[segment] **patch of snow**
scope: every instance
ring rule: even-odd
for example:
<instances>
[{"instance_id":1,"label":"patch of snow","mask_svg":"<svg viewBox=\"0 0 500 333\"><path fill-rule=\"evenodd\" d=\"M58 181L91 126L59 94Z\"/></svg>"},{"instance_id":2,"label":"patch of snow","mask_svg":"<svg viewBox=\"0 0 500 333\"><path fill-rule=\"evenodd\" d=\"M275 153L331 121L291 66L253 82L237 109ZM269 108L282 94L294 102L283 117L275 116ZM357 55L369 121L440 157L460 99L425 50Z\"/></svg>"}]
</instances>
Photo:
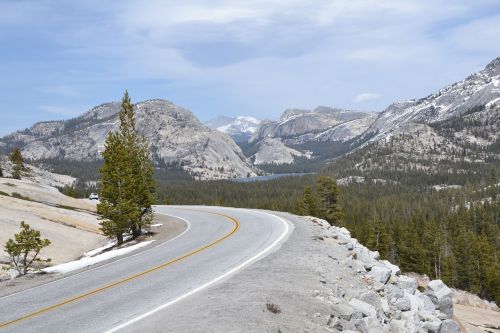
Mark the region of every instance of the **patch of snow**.
<instances>
[{"instance_id":1,"label":"patch of snow","mask_svg":"<svg viewBox=\"0 0 500 333\"><path fill-rule=\"evenodd\" d=\"M460 189L463 187L460 185L453 185L442 184L438 185L435 185L431 187L437 191L438 191L446 189Z\"/></svg>"},{"instance_id":2,"label":"patch of snow","mask_svg":"<svg viewBox=\"0 0 500 333\"><path fill-rule=\"evenodd\" d=\"M42 271L48 273L58 273L62 274L77 270L83 268L105 261L131 252L151 244L154 240L143 242L130 246L106 252L92 257L86 256L78 260L73 261L43 269ZM88 253L93 251L89 251Z\"/></svg>"},{"instance_id":3,"label":"patch of snow","mask_svg":"<svg viewBox=\"0 0 500 333\"><path fill-rule=\"evenodd\" d=\"M151 224L150 227L160 227L164 225L161 223L157 223L159 224Z\"/></svg>"},{"instance_id":4,"label":"patch of snow","mask_svg":"<svg viewBox=\"0 0 500 333\"><path fill-rule=\"evenodd\" d=\"M365 178L361 176L349 176L347 177L338 179L337 182L337 184L341 186L345 186L351 183L365 183Z\"/></svg>"}]
</instances>

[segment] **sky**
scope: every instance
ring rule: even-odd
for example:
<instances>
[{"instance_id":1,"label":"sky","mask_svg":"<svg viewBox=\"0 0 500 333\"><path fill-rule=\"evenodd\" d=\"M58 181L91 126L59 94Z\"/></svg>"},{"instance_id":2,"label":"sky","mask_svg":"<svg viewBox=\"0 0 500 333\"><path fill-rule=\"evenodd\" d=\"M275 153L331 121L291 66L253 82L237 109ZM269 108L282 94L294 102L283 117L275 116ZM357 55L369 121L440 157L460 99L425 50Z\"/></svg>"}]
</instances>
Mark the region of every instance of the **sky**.
<instances>
[{"instance_id":1,"label":"sky","mask_svg":"<svg viewBox=\"0 0 500 333\"><path fill-rule=\"evenodd\" d=\"M500 54L500 2L496 0L313 0L189 1L75 0L71 1L29 0L0 0L0 136L28 127L38 121L73 118L102 103L119 100L127 88L134 103L153 98L167 99L190 110L203 121L219 115L247 115L262 119L275 119L287 108L313 108L320 105L368 111L380 111L395 101L421 97L481 69Z\"/></svg>"}]
</instances>

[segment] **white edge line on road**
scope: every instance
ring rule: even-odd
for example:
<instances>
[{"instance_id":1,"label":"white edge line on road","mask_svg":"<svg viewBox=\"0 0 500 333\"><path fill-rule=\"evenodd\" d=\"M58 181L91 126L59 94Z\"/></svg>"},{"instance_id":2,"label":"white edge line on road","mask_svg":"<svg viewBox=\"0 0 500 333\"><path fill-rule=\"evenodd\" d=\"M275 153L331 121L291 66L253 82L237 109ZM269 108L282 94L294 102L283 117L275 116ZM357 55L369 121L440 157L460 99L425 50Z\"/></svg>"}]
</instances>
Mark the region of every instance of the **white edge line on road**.
<instances>
[{"instance_id":1,"label":"white edge line on road","mask_svg":"<svg viewBox=\"0 0 500 333\"><path fill-rule=\"evenodd\" d=\"M169 216L179 219L183 221L187 224L187 228L180 234L171 239L168 240L148 249L139 252L131 255L124 255L120 258L112 261L105 264L94 267L89 269L81 268L84 270L78 273L69 275L65 277L52 281L30 288L26 289L4 296L0 297L0 300L8 298L13 296L49 285L73 277L92 271L114 264L123 260L131 258L146 253L171 242L180 237L190 230L191 224L185 219L181 217L172 214L155 212L158 214ZM94 264L98 265L98 263Z\"/></svg>"},{"instance_id":2,"label":"white edge line on road","mask_svg":"<svg viewBox=\"0 0 500 333\"><path fill-rule=\"evenodd\" d=\"M289 232L290 228L288 222L283 218L279 216L265 212L259 211L258 212L277 218L281 222L285 225L285 231L281 234L279 238L263 250L254 256L250 258L244 262L221 275L214 279L200 286L177 298L155 308L122 324L105 331L105 333L113 333L145 318L180 301L210 286L241 269L268 252L284 238Z\"/></svg>"}]
</instances>

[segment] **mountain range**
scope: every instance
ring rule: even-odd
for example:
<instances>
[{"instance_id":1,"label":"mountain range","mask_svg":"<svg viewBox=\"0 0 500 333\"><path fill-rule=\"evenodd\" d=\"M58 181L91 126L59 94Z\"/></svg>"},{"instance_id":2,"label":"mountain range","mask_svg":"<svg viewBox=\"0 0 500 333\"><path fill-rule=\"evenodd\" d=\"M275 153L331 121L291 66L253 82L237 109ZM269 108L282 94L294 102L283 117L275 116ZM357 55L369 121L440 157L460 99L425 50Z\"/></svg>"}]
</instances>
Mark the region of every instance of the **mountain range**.
<instances>
[{"instance_id":1,"label":"mountain range","mask_svg":"<svg viewBox=\"0 0 500 333\"><path fill-rule=\"evenodd\" d=\"M206 122L205 121L205 125L211 128L227 134L231 136L236 142L245 142L249 140L259 125L260 121L253 117L248 116L244 116L230 117L221 115Z\"/></svg>"},{"instance_id":2,"label":"mountain range","mask_svg":"<svg viewBox=\"0 0 500 333\"><path fill-rule=\"evenodd\" d=\"M255 176L257 171L247 160L241 150L229 136L203 125L191 112L168 101L156 99L138 103L134 106L138 131L150 141L153 160L160 164L179 166L198 179L213 179ZM79 117L64 121L40 122L27 129L10 134L0 140L0 146L5 152L15 147L20 147L25 158L30 160L51 159L61 159L75 161L91 161L99 159L108 133L118 128L118 113L120 109L120 103L106 103L92 109Z\"/></svg>"},{"instance_id":3,"label":"mountain range","mask_svg":"<svg viewBox=\"0 0 500 333\"><path fill-rule=\"evenodd\" d=\"M135 104L137 128L151 143L153 157L158 165L171 165L180 167L198 179L213 179L249 177L259 174L259 168L275 165L290 165L292 172L295 165L312 166L309 170L320 168L331 160L344 156L356 163L350 166L360 169L383 168L424 168L431 170L446 161L472 163L499 158L500 112L500 58L496 58L482 70L423 98L393 103L381 112L365 112L320 106L313 110L287 109L278 120L258 120L252 117L230 117L220 116L202 124L191 112L168 101L156 99ZM54 159L77 161L94 161L99 159L107 133L117 130L119 103L106 103L93 108L79 117L70 120L40 122L27 129L10 134L0 139L0 149L6 153L15 147L21 148L24 156L29 160Z\"/></svg>"},{"instance_id":4,"label":"mountain range","mask_svg":"<svg viewBox=\"0 0 500 333\"><path fill-rule=\"evenodd\" d=\"M291 155L296 163L305 153L310 160L329 160L361 150L365 152L369 150L376 155L384 154L386 159L391 160L410 157L415 160L458 160L460 154L466 155L466 161L482 160L498 153L498 142L500 131L500 58L496 58L481 71L472 75L461 81L450 85L424 98L393 103L380 113L373 112L369 113L322 107L312 110L291 109L285 111L278 121L262 121L244 150L248 157L273 164L292 163ZM282 154L269 154L265 157L269 140L274 140L273 146Z\"/></svg>"}]
</instances>

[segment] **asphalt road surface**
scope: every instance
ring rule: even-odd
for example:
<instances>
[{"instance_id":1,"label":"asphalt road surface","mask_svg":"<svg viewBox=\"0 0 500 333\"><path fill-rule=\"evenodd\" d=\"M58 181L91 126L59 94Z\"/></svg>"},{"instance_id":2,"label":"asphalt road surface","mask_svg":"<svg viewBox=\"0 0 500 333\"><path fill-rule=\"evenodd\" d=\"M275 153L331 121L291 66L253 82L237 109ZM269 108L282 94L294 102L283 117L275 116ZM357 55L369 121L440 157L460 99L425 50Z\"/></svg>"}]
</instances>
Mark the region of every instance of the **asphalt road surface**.
<instances>
[{"instance_id":1,"label":"asphalt road surface","mask_svg":"<svg viewBox=\"0 0 500 333\"><path fill-rule=\"evenodd\" d=\"M196 297L196 293L224 279L278 248L292 230L292 224L282 218L263 211L217 207L187 206L157 206L155 212L182 218L189 226L181 235L174 239L137 253L133 253L124 259L96 267L91 267L76 274L71 274L43 285L0 298L0 332L101 332L134 331L134 326L145 320L158 320L157 327L169 324L157 319L162 316L149 316L189 297ZM183 320L180 313L177 320Z\"/></svg>"}]
</instances>

